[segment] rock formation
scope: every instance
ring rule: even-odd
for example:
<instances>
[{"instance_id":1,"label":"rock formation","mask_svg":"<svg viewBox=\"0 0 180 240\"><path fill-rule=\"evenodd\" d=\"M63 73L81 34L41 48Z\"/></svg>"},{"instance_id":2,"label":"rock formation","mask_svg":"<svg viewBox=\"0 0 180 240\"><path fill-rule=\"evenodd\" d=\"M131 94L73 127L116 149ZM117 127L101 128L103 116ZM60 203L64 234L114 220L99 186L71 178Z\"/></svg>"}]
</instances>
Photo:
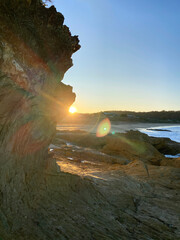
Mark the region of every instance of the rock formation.
<instances>
[{"instance_id":1,"label":"rock formation","mask_svg":"<svg viewBox=\"0 0 180 240\"><path fill-rule=\"evenodd\" d=\"M151 137L151 144L159 151L164 154L169 155L176 155L180 153L180 143L174 142L176 141L172 141L170 138L162 138L158 137L160 138Z\"/></svg>"},{"instance_id":2,"label":"rock formation","mask_svg":"<svg viewBox=\"0 0 180 240\"><path fill-rule=\"evenodd\" d=\"M79 41L77 36L72 36L67 26L63 25L64 19L63 15L57 12L54 5L47 10L40 1L12 0L2 0L0 3L0 152L1 156L0 161L0 235L4 239L8 238L4 232L15 232L17 229L22 228L24 220L26 220L31 203L35 200L33 196L38 189L44 180L44 172L57 166L48 158L48 147L55 133L57 120L61 119L75 99L75 95L72 91L72 87L66 85L61 82L65 73L72 65L71 55L80 48Z\"/></svg>"},{"instance_id":3,"label":"rock formation","mask_svg":"<svg viewBox=\"0 0 180 240\"><path fill-rule=\"evenodd\" d=\"M179 170L173 167L151 165L150 159L145 159L148 164L148 175L142 160L135 160L127 165L118 164L104 168L100 165L101 170L97 178L87 175L86 177L73 173L60 172L56 163L57 159L53 154L48 154L48 147L56 133L56 121L60 122L69 106L73 103L75 96L71 86L67 86L61 82L65 73L72 65L71 55L80 48L77 36L72 36L68 28L63 23L65 18L52 7L48 9L44 7L40 0L0 0L0 7L0 240L63 240L67 239L76 240L84 239L89 240L152 239L179 239L180 235L179 228ZM146 156L141 154L141 158ZM147 154L151 153L148 149ZM156 154L161 157L160 153Z\"/></svg>"}]
</instances>

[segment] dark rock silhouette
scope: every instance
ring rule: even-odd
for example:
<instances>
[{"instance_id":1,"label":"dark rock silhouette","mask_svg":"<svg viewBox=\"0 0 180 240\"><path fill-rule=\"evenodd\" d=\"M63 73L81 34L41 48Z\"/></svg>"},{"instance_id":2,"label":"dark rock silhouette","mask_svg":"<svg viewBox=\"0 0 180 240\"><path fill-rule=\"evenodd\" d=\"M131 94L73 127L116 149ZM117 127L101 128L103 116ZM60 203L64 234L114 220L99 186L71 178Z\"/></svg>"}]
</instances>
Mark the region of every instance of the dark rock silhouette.
<instances>
[{"instance_id":1,"label":"dark rock silhouette","mask_svg":"<svg viewBox=\"0 0 180 240\"><path fill-rule=\"evenodd\" d=\"M152 131L156 131L160 132L158 131L163 132L171 132L171 130L163 129L153 129L149 128L149 130L147 127L147 130Z\"/></svg>"}]
</instances>

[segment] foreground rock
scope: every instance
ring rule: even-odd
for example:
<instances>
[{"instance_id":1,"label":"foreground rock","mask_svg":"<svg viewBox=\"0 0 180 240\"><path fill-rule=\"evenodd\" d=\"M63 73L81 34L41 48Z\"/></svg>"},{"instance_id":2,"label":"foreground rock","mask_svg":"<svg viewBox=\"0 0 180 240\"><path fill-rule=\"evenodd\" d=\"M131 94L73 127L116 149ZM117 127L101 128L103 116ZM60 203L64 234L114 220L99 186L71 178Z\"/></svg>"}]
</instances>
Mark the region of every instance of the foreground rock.
<instances>
[{"instance_id":1,"label":"foreground rock","mask_svg":"<svg viewBox=\"0 0 180 240\"><path fill-rule=\"evenodd\" d=\"M73 103L75 97L71 86L67 86L61 82L65 73L72 65L71 55L80 48L77 36L72 36L67 26L63 24L64 18L62 14L56 12L54 7L46 9L39 0L25 1L27 0L2 0L0 3L0 156L0 230L0 238L5 239L15 239L16 233L25 227L30 222L34 221L33 210L39 200L41 189L46 190L46 182L45 171L53 166L48 157L48 147L55 134L57 119L62 119L68 107ZM21 239L31 239L30 235L22 234Z\"/></svg>"},{"instance_id":2,"label":"foreground rock","mask_svg":"<svg viewBox=\"0 0 180 240\"><path fill-rule=\"evenodd\" d=\"M173 167L149 165L160 163L161 154L148 142L143 143L142 139L125 142L121 152L126 151L126 147L134 143L130 152L123 155L132 162L123 166L122 161L111 162L114 156L103 156L103 161L93 162L90 155L87 163L86 154L77 162L64 160L62 150L48 152L48 147L56 133L56 122L58 118L63 118L67 107L74 101L75 97L71 87L64 85L61 81L68 68L72 66L71 56L80 47L76 36L72 37L68 29L63 23L64 19L62 15L56 12L55 8L46 9L40 1L12 0L1 0L0 5L0 157L0 239L7 240L62 240L66 239L77 240L85 239L89 240L96 239L179 239L179 195L179 170ZM139 151L138 146L143 146L142 151ZM99 140L98 144L102 144L104 140ZM110 150L108 146L104 151Z\"/></svg>"},{"instance_id":3,"label":"foreground rock","mask_svg":"<svg viewBox=\"0 0 180 240\"><path fill-rule=\"evenodd\" d=\"M160 165L160 162L165 158L151 143L151 139L145 134L141 133L138 131L130 131L126 133L118 133L114 135L109 135L103 138L97 138L95 134L91 134L86 132L62 133L57 137L56 141L58 144L58 139L62 139L84 147L88 147L96 149L100 151L109 155L115 156L121 160L123 160L127 163L134 160L140 160L148 164Z\"/></svg>"},{"instance_id":4,"label":"foreground rock","mask_svg":"<svg viewBox=\"0 0 180 240\"><path fill-rule=\"evenodd\" d=\"M29 239L85 239L89 240L94 239L138 239L179 239L180 235L179 229L180 229L179 219L180 213L179 203L180 199L180 173L176 168L148 165L148 173L142 161L135 161L123 167L118 164L103 164L79 163L67 160L61 157L60 151L58 156L56 152L56 158L63 172L59 173L46 172L39 188L35 192L33 184L29 189L30 202L28 208L24 208L22 212L18 212L14 211L13 220L13 225L10 226L4 215L0 214L3 220L4 228L0 229L1 236L6 239ZM22 217L23 222L19 221Z\"/></svg>"}]
</instances>

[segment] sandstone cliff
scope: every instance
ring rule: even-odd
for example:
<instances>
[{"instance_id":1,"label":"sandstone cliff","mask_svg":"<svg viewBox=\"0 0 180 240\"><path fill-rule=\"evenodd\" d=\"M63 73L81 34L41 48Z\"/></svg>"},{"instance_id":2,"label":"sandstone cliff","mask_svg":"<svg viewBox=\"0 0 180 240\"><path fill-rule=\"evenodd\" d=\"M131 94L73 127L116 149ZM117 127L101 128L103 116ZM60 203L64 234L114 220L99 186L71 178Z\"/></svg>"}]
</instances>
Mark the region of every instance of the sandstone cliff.
<instances>
[{"instance_id":1,"label":"sandstone cliff","mask_svg":"<svg viewBox=\"0 0 180 240\"><path fill-rule=\"evenodd\" d=\"M75 95L72 91L72 87L66 85L61 82L65 73L72 65L71 55L80 48L79 41L77 36L72 36L67 26L63 25L64 19L62 14L58 13L54 7L46 9L40 1L12 0L5 0L0 2L0 167L0 237L2 233L3 240L7 238L6 232L12 236L10 232L23 227L23 223L26 219L31 205L39 195L38 193L40 186L44 180L44 172L56 164L49 162L48 153L48 147L55 133L56 125L56 121L61 119L75 99Z\"/></svg>"}]
</instances>

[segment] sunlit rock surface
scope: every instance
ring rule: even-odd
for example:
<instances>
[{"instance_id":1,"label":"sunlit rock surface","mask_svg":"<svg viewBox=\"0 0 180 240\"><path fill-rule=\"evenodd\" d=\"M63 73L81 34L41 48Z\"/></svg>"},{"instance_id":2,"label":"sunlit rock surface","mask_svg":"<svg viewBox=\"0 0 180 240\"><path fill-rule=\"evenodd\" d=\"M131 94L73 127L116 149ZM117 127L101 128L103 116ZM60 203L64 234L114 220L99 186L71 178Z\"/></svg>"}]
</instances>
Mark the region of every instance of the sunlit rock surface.
<instances>
[{"instance_id":1,"label":"sunlit rock surface","mask_svg":"<svg viewBox=\"0 0 180 240\"><path fill-rule=\"evenodd\" d=\"M150 156L158 157L157 163L161 162L159 158L163 158L161 154L145 143L145 152L137 148L140 140L136 140L135 147L132 152L124 153L130 163L126 165L122 162L113 162L112 156L105 156L107 162L102 162L102 155L80 154L77 162L68 162L62 150L48 153L48 147L55 134L56 121L60 122L69 106L76 99L71 87L61 83L65 72L72 66L72 54L80 48L77 36L72 37L67 27L63 25L64 17L53 8L47 9L38 1L30 0L1 0L0 5L0 239L7 240L61 240L68 239L86 240L152 239L180 239L179 212L179 169L172 167L151 165ZM127 150L125 146L115 147L116 152ZM111 147L111 141L104 151L108 151ZM153 155L149 154L153 149ZM151 155L145 157L145 153ZM59 165L62 169L60 173Z\"/></svg>"}]
</instances>

